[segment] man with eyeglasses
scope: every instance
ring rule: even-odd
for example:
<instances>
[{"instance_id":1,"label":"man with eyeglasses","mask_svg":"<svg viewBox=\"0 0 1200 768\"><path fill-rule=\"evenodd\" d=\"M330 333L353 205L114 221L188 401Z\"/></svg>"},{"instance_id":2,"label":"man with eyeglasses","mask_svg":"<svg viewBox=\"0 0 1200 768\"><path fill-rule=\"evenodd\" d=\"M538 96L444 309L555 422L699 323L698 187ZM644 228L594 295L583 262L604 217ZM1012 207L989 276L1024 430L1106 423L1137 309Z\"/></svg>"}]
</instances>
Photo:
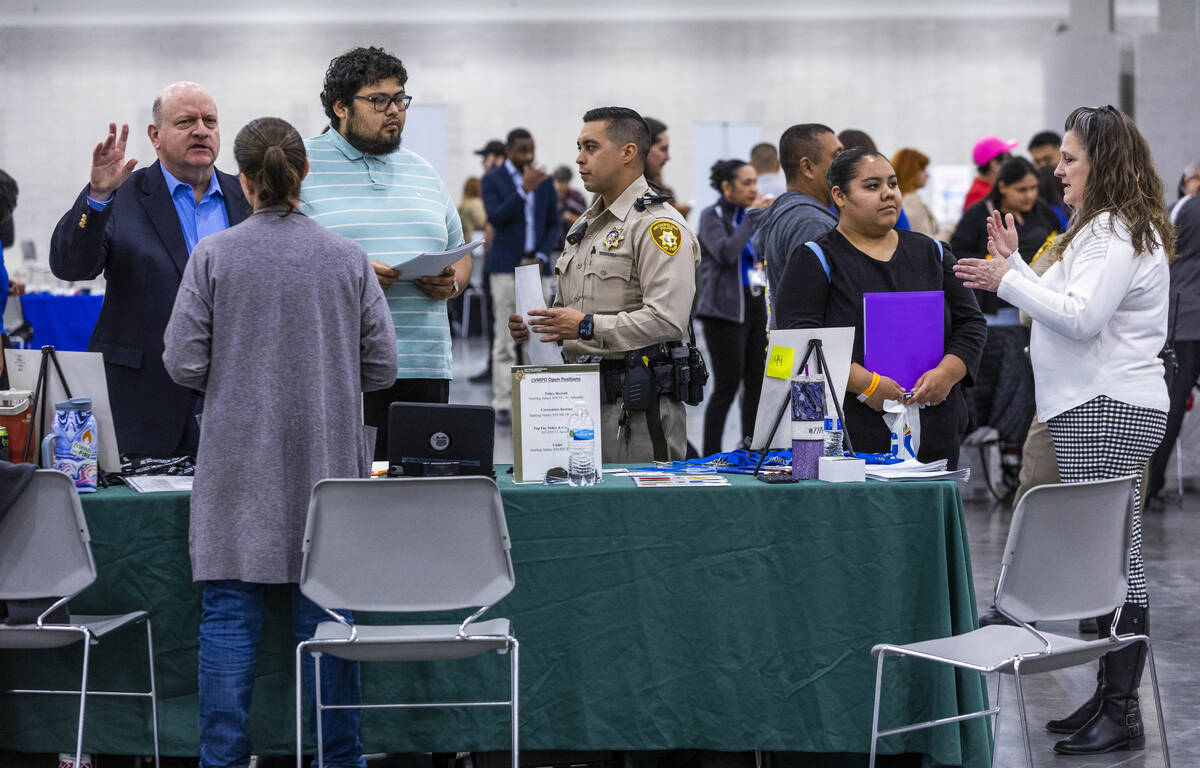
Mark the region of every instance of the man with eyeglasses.
<instances>
[{"instance_id":1,"label":"man with eyeglasses","mask_svg":"<svg viewBox=\"0 0 1200 768\"><path fill-rule=\"evenodd\" d=\"M396 383L390 389L364 394L364 421L377 429L375 460L386 459L388 407L394 401L447 403L452 369L451 346L446 300L458 296L468 283L472 267L469 254L438 275L411 279L403 274L403 263L422 253L447 250L464 244L462 228L451 194L430 163L400 144L410 97L405 91L407 73L400 59L382 49L358 47L331 60L320 97L332 129L305 142L310 168L301 190L302 212L330 229L359 243L367 252L389 304L395 326L399 363Z\"/></svg>"},{"instance_id":2,"label":"man with eyeglasses","mask_svg":"<svg viewBox=\"0 0 1200 768\"><path fill-rule=\"evenodd\" d=\"M146 129L158 159L149 167L135 171L138 160L124 156L130 126L110 124L106 138L93 149L89 181L69 211L60 219L52 236L49 260L54 276L68 281L92 280L103 273L107 281L104 301L88 350L102 353L119 451L134 459L195 456L199 434L196 416L202 408L203 396L171 381L162 363L163 336L189 255L200 238L241 222L251 211L236 177L214 169L220 145L217 109L211 95L197 83L183 82L164 87L152 105L153 122Z\"/></svg>"}]
</instances>

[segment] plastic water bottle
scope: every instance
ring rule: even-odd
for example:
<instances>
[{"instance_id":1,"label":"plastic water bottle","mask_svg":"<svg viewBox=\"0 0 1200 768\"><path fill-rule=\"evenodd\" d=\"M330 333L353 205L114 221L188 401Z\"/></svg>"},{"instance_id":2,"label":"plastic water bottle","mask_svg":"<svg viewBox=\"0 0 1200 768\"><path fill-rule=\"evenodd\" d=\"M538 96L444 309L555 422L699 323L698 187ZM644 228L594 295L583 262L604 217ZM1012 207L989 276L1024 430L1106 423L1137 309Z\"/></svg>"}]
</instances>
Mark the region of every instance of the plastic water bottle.
<instances>
[{"instance_id":1,"label":"plastic water bottle","mask_svg":"<svg viewBox=\"0 0 1200 768\"><path fill-rule=\"evenodd\" d=\"M568 423L569 456L568 463L568 478L571 486L593 486L598 478L594 458L595 434L593 420L582 398L575 398L574 407Z\"/></svg>"},{"instance_id":2,"label":"plastic water bottle","mask_svg":"<svg viewBox=\"0 0 1200 768\"><path fill-rule=\"evenodd\" d=\"M836 419L836 427L834 418L824 418L824 456L831 457L840 457L844 455L843 440L843 427L841 419Z\"/></svg>"}]
</instances>

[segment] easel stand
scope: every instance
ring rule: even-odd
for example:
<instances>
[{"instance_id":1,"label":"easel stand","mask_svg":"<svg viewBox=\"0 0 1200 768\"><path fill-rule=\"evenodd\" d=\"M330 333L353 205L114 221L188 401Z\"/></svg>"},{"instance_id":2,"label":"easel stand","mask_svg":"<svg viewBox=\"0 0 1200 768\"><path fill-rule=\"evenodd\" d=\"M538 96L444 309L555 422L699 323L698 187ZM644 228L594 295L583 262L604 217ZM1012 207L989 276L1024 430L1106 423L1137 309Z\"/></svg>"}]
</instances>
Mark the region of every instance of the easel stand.
<instances>
[{"instance_id":1,"label":"easel stand","mask_svg":"<svg viewBox=\"0 0 1200 768\"><path fill-rule=\"evenodd\" d=\"M35 420L27 434L24 454L27 459L31 456L30 452L31 442L35 431L39 431L45 423L46 402L49 398L48 361L52 363L68 400L73 397L55 353L56 349L52 346L42 346L41 351L41 360L38 375L31 402L31 411L34 415ZM36 457L33 463L41 465L40 442ZM37 412L40 403L41 413Z\"/></svg>"},{"instance_id":2,"label":"easel stand","mask_svg":"<svg viewBox=\"0 0 1200 768\"><path fill-rule=\"evenodd\" d=\"M836 395L835 389L829 381L828 367L822 348L822 341L818 339L810 339L804 356L798 369L803 371L814 351L816 356L817 373L825 375L832 397L837 414L843 426L842 433L844 447L852 453L854 452L841 405ZM790 404L791 396L789 392L782 403L773 422L772 428L767 432L765 445L758 449L760 456L754 472L754 477L758 475L770 449L772 440Z\"/></svg>"}]
</instances>

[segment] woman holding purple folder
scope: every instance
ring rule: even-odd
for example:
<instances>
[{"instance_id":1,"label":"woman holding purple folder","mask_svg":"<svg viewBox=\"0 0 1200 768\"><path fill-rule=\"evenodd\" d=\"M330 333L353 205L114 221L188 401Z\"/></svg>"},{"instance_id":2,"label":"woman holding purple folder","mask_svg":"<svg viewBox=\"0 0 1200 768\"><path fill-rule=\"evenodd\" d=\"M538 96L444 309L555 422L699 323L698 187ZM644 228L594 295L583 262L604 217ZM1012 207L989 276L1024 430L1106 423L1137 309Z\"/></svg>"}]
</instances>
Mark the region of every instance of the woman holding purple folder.
<instances>
[{"instance_id":1,"label":"woman holding purple folder","mask_svg":"<svg viewBox=\"0 0 1200 768\"><path fill-rule=\"evenodd\" d=\"M949 248L924 235L895 229L902 198L894 169L882 153L855 147L837 156L828 173L832 197L840 212L838 226L807 245L789 260L781 280L776 309L777 328L855 327L851 368L843 407L850 436L857 451L888 452L892 440L882 414L884 400L921 405L921 439L917 458L926 462L945 458L952 469L957 466L959 445L967 427L967 410L960 383L969 383L978 367L987 327L974 296L953 273L955 260ZM944 291L944 355L938 363L917 378L909 392L886 374L865 367L863 293Z\"/></svg>"}]
</instances>

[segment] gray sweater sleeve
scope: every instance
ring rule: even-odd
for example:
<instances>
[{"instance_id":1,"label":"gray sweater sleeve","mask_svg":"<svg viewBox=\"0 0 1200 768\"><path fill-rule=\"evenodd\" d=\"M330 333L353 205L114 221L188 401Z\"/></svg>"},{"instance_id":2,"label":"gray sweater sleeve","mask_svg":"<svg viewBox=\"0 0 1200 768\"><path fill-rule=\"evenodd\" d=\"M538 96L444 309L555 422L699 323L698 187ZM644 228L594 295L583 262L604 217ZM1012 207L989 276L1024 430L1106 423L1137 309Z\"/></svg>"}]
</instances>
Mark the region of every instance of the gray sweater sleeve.
<instances>
[{"instance_id":1,"label":"gray sweater sleeve","mask_svg":"<svg viewBox=\"0 0 1200 768\"><path fill-rule=\"evenodd\" d=\"M374 274L372 267L364 252L363 259L360 335L361 383L363 391L374 391L390 387L395 383L398 365L395 331L386 298Z\"/></svg>"},{"instance_id":2,"label":"gray sweater sleeve","mask_svg":"<svg viewBox=\"0 0 1200 768\"><path fill-rule=\"evenodd\" d=\"M212 336L212 302L211 286L207 278L210 261L204 243L197 245L186 266L170 319L164 333L163 363L169 375L178 385L202 391L206 389L211 358Z\"/></svg>"}]
</instances>

